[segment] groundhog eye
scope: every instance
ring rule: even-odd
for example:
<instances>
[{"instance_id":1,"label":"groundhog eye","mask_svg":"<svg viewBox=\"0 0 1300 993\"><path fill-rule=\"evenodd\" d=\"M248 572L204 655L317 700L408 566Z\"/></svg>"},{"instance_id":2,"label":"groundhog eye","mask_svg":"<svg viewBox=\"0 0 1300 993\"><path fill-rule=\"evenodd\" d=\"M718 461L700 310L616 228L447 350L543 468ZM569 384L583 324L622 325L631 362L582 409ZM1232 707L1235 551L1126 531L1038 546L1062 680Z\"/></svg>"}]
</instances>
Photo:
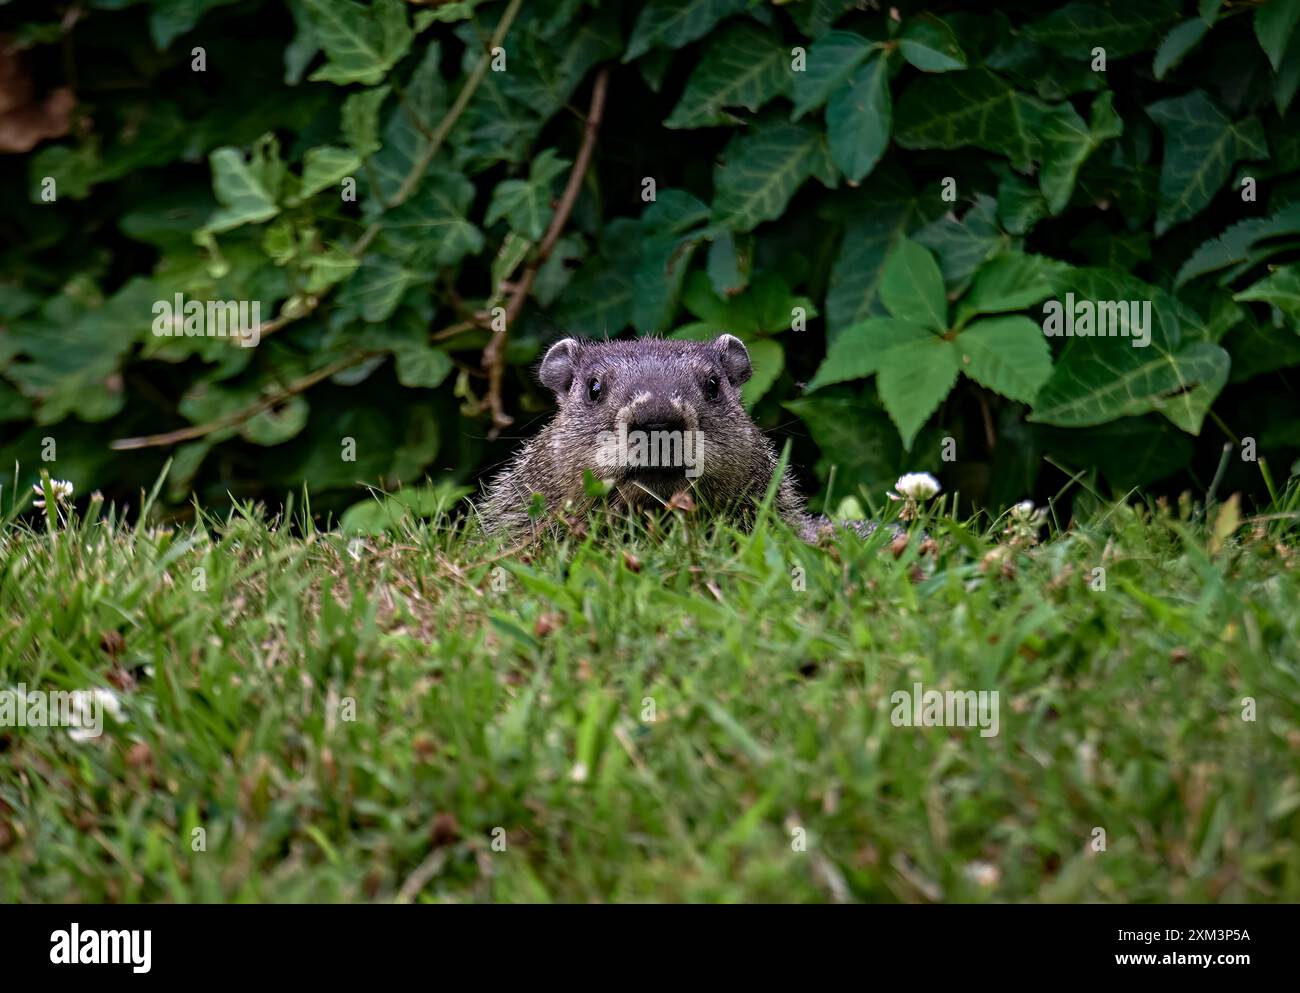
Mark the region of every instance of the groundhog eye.
<instances>
[{"instance_id":1,"label":"groundhog eye","mask_svg":"<svg viewBox=\"0 0 1300 993\"><path fill-rule=\"evenodd\" d=\"M599 379L594 377L589 381L588 388L588 395L591 402L598 402L601 397L603 388Z\"/></svg>"},{"instance_id":2,"label":"groundhog eye","mask_svg":"<svg viewBox=\"0 0 1300 993\"><path fill-rule=\"evenodd\" d=\"M714 401L718 399L720 391L720 380L718 376L714 375L708 378L705 385L705 392L707 397L710 401Z\"/></svg>"}]
</instances>

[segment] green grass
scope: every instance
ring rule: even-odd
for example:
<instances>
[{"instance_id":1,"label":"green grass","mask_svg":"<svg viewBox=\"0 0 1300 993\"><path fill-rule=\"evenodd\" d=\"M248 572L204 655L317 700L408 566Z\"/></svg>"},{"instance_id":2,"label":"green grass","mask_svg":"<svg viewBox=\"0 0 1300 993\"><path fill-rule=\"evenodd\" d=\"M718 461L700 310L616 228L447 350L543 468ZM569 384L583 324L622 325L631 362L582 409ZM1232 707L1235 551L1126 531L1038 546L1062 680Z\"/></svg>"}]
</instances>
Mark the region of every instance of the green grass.
<instances>
[{"instance_id":1,"label":"green grass","mask_svg":"<svg viewBox=\"0 0 1300 993\"><path fill-rule=\"evenodd\" d=\"M78 519L48 526L0 523L0 689L118 687L126 717L94 742L74 743L63 729L0 728L0 901L1300 901L1300 554L1294 543L1295 490L1278 518L1238 528L1224 510L1219 540L1190 513L1118 504L1036 546L1007 547L1002 524L980 529L937 515L927 523L938 552L920 557L917 539L896 559L885 536L808 548L775 524L742 534L689 518L511 552L438 519L362 540L313 531L302 537L247 510L195 530ZM889 696L919 681L925 688L999 691L1000 730L894 727ZM1243 720L1242 697L1255 698L1257 720ZM1092 590L1094 567L1105 567L1106 590ZM192 851L196 827L205 830L206 851Z\"/></svg>"}]
</instances>

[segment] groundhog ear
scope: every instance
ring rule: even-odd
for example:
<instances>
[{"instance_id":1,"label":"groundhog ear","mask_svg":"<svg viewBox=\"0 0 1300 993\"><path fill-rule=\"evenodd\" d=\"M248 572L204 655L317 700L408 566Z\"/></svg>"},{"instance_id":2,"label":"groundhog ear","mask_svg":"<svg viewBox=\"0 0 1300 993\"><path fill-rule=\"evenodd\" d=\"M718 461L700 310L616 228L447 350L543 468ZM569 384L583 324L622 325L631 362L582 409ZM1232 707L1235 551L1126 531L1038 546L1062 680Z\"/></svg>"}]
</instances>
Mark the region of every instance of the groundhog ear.
<instances>
[{"instance_id":1,"label":"groundhog ear","mask_svg":"<svg viewBox=\"0 0 1300 993\"><path fill-rule=\"evenodd\" d=\"M745 345L739 338L725 333L716 340L715 347L720 354L720 361L731 383L737 387L748 381L752 373L751 361Z\"/></svg>"},{"instance_id":2,"label":"groundhog ear","mask_svg":"<svg viewBox=\"0 0 1300 993\"><path fill-rule=\"evenodd\" d=\"M572 384L576 362L577 343L572 338L566 338L555 343L549 348L538 369L538 378L541 384L558 394L565 394Z\"/></svg>"}]
</instances>

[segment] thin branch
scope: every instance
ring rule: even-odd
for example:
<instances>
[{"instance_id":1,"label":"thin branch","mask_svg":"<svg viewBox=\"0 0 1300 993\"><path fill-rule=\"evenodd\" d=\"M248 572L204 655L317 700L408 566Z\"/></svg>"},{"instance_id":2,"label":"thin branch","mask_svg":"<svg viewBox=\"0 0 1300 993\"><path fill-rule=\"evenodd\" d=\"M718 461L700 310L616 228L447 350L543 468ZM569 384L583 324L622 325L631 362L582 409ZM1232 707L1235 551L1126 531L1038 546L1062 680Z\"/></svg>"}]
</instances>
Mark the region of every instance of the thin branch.
<instances>
[{"instance_id":1,"label":"thin branch","mask_svg":"<svg viewBox=\"0 0 1300 993\"><path fill-rule=\"evenodd\" d=\"M348 355L287 384L283 389L240 410L205 423L160 434L114 440L109 446L115 450L130 450L151 447L173 445L203 437L213 432L238 425L262 412L271 409L288 398L303 392L317 383L378 353L362 352Z\"/></svg>"},{"instance_id":2,"label":"thin branch","mask_svg":"<svg viewBox=\"0 0 1300 993\"><path fill-rule=\"evenodd\" d=\"M608 67L601 67L595 78L581 146L550 224L541 241L536 252L515 284L505 312L505 329L495 333L483 353L482 365L489 375L489 392L485 402L491 411L493 422L489 437L493 438L514 420L504 412L501 396L501 382L504 370L508 329L520 314L540 269L553 251L574 208L592 157L605 106L608 84Z\"/></svg>"}]
</instances>

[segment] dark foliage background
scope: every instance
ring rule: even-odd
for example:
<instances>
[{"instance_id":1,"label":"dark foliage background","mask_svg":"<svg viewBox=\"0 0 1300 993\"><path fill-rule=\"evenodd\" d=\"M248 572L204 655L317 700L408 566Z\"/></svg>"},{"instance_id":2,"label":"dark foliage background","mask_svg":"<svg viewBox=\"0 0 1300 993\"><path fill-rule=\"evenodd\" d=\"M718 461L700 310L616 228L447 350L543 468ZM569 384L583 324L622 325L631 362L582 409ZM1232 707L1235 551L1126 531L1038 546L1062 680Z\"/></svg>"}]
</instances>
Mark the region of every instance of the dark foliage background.
<instances>
[{"instance_id":1,"label":"dark foliage background","mask_svg":"<svg viewBox=\"0 0 1300 993\"><path fill-rule=\"evenodd\" d=\"M530 373L543 345L560 334L741 334L757 370L746 396L757 422L794 444L809 489L878 497L901 470L931 470L977 506L1051 494L1078 469L1092 491L1206 489L1232 444L1221 485L1263 496L1266 476L1240 454L1252 444L1280 486L1300 450L1300 135L1293 97L1300 82L1300 2L1209 2L937 3L721 0L434 2L323 0L82 0L78 3L0 4L4 36L0 83L0 465L18 463L24 488L42 467L86 490L129 497L173 457L169 499L280 498L306 483L319 510L356 504L359 484L472 484L538 425L550 402ZM1070 291L1080 298L1152 300L1156 326L1150 349L1123 339L1045 339L1041 304ZM256 300L268 325L256 349L209 337L156 337L154 305L179 293L189 299ZM605 99L593 156L552 251L546 238L602 90ZM494 396L490 322L494 306L508 312ZM497 35L505 62L500 73L482 64Z\"/></svg>"}]
</instances>

